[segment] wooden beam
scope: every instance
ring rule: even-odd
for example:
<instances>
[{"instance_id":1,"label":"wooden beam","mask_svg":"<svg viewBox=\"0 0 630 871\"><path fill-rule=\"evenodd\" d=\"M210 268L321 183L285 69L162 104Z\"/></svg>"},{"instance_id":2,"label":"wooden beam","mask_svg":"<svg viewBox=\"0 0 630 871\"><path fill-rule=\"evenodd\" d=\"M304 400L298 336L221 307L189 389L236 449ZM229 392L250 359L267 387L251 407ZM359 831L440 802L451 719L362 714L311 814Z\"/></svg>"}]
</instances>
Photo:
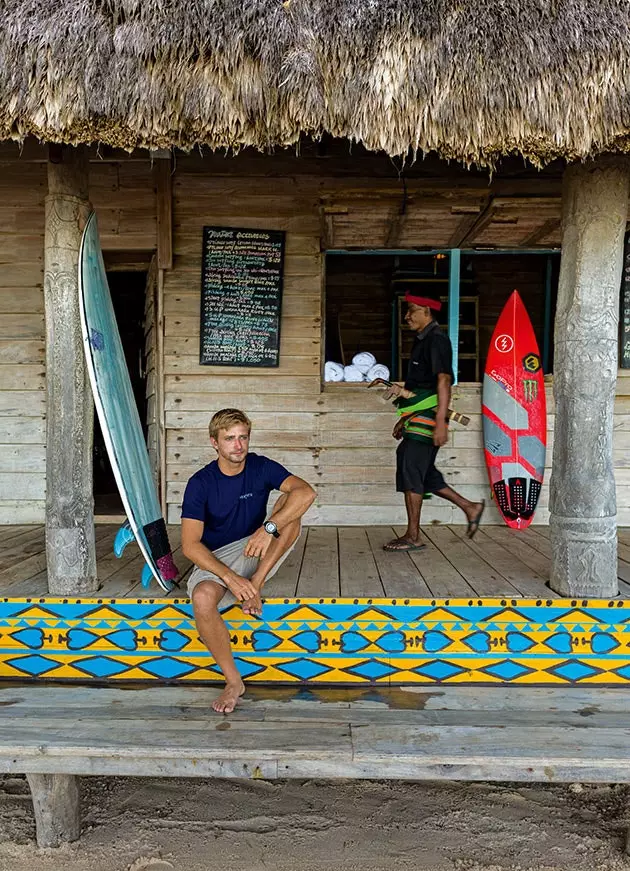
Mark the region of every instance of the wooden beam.
<instances>
[{"instance_id":1,"label":"wooden beam","mask_svg":"<svg viewBox=\"0 0 630 871\"><path fill-rule=\"evenodd\" d=\"M46 329L46 389L47 393L46 476L46 545L49 592L60 595L83 595L97 591L93 511L92 462L93 402L85 365L78 301L78 275L79 249L83 230L91 209L88 196L88 159L86 149L51 145L48 167L48 192L45 205L44 296Z\"/></svg>"},{"instance_id":2,"label":"wooden beam","mask_svg":"<svg viewBox=\"0 0 630 871\"><path fill-rule=\"evenodd\" d=\"M526 248L534 246L558 229L561 223L561 217L555 217L544 221L542 225L523 239L522 239L520 245Z\"/></svg>"},{"instance_id":3,"label":"wooden beam","mask_svg":"<svg viewBox=\"0 0 630 871\"><path fill-rule=\"evenodd\" d=\"M462 243L468 236L475 224L488 206L491 197L487 197L484 204L477 207L454 207L450 210L452 214L463 214L460 222L448 241L447 248L460 248Z\"/></svg>"},{"instance_id":4,"label":"wooden beam","mask_svg":"<svg viewBox=\"0 0 630 871\"><path fill-rule=\"evenodd\" d=\"M462 248L484 229L494 219L494 198L489 196L477 216L469 216L463 220L449 241L449 248ZM467 220L469 217L473 220Z\"/></svg>"},{"instance_id":5,"label":"wooden beam","mask_svg":"<svg viewBox=\"0 0 630 871\"><path fill-rule=\"evenodd\" d=\"M157 191L157 264L159 269L171 269L173 265L173 231L172 208L172 162L169 154L168 159L160 158L155 161L154 169Z\"/></svg>"}]
</instances>

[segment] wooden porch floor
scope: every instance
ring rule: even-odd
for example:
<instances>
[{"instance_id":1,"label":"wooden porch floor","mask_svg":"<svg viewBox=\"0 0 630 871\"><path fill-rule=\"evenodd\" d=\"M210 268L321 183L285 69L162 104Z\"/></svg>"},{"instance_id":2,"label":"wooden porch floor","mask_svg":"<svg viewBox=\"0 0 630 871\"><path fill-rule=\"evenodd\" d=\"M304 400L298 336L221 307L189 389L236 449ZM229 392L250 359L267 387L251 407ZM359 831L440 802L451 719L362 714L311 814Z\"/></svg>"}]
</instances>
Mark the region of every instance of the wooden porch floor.
<instances>
[{"instance_id":1,"label":"wooden porch floor","mask_svg":"<svg viewBox=\"0 0 630 871\"><path fill-rule=\"evenodd\" d=\"M547 527L537 527L518 533L499 526L483 526L472 542L466 540L464 526L430 526L424 532L425 550L411 553L385 553L381 545L403 530L387 526L373 527L310 527L305 529L296 548L266 588L267 596L334 597L499 597L556 598L546 585L549 576L550 554L549 531ZM13 598L47 595L46 563L43 526L2 526L0 530L0 596ZM132 542L119 560L113 555L112 544L117 527L112 525L96 525L98 575L102 585L99 595L107 597L153 598L160 595L154 584L147 592L139 583L142 562L137 548ZM619 529L619 555L618 572L621 596L630 598L630 529ZM185 579L192 568L181 552L179 526L171 526L169 533L176 561ZM185 583L171 595L185 597Z\"/></svg>"}]
</instances>

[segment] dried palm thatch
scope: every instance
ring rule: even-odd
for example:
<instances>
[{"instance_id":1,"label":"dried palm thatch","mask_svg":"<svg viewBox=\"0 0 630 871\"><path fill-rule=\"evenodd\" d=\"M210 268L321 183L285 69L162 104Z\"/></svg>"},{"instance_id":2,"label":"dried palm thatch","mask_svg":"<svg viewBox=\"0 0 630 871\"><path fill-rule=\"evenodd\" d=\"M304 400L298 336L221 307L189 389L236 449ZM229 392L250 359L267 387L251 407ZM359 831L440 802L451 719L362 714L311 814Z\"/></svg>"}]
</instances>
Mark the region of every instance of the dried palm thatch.
<instances>
[{"instance_id":1,"label":"dried palm thatch","mask_svg":"<svg viewBox=\"0 0 630 871\"><path fill-rule=\"evenodd\" d=\"M31 133L45 140L70 143L99 141L121 147L237 148L250 145L263 149L297 143L302 134L318 137L325 132L395 155L432 151L468 162L490 163L501 154L520 153L540 164L557 157L575 159L606 151L630 151L630 0L212 0L4 0L0 5L0 138L20 139Z\"/></svg>"}]
</instances>

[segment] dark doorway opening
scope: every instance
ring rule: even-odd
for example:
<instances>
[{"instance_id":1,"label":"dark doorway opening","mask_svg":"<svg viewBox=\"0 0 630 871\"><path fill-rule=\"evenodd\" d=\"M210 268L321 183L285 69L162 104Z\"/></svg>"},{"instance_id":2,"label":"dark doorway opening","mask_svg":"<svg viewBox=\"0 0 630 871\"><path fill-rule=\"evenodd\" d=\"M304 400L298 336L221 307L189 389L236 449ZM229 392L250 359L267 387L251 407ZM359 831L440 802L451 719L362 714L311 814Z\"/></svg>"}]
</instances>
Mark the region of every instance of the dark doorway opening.
<instances>
[{"instance_id":1,"label":"dark doorway opening","mask_svg":"<svg viewBox=\"0 0 630 871\"><path fill-rule=\"evenodd\" d=\"M145 438L147 433L147 416L144 319L147 272L139 271L114 271L107 273L110 292L134 394ZM125 513L116 482L108 456L99 421L95 414L94 428L93 473L94 512L96 516L108 515L121 515Z\"/></svg>"}]
</instances>

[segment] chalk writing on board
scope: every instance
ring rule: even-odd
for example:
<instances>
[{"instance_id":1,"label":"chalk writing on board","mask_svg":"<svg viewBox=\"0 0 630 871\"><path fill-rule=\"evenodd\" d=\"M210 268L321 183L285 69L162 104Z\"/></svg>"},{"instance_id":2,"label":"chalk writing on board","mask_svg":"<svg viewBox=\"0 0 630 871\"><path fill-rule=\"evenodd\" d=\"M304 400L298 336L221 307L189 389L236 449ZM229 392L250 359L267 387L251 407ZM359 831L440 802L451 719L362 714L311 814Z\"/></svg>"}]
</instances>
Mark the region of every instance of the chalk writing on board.
<instances>
[{"instance_id":1,"label":"chalk writing on board","mask_svg":"<svg viewBox=\"0 0 630 871\"><path fill-rule=\"evenodd\" d=\"M212 227L203 227L203 246L200 339L200 363L204 365L275 367L279 365L280 319L282 295L285 233L281 231Z\"/></svg>"},{"instance_id":2,"label":"chalk writing on board","mask_svg":"<svg viewBox=\"0 0 630 871\"><path fill-rule=\"evenodd\" d=\"M620 367L624 369L630 369L630 235L626 234L624 242L624 252L621 285L621 309L620 326L621 330L620 345Z\"/></svg>"}]
</instances>

